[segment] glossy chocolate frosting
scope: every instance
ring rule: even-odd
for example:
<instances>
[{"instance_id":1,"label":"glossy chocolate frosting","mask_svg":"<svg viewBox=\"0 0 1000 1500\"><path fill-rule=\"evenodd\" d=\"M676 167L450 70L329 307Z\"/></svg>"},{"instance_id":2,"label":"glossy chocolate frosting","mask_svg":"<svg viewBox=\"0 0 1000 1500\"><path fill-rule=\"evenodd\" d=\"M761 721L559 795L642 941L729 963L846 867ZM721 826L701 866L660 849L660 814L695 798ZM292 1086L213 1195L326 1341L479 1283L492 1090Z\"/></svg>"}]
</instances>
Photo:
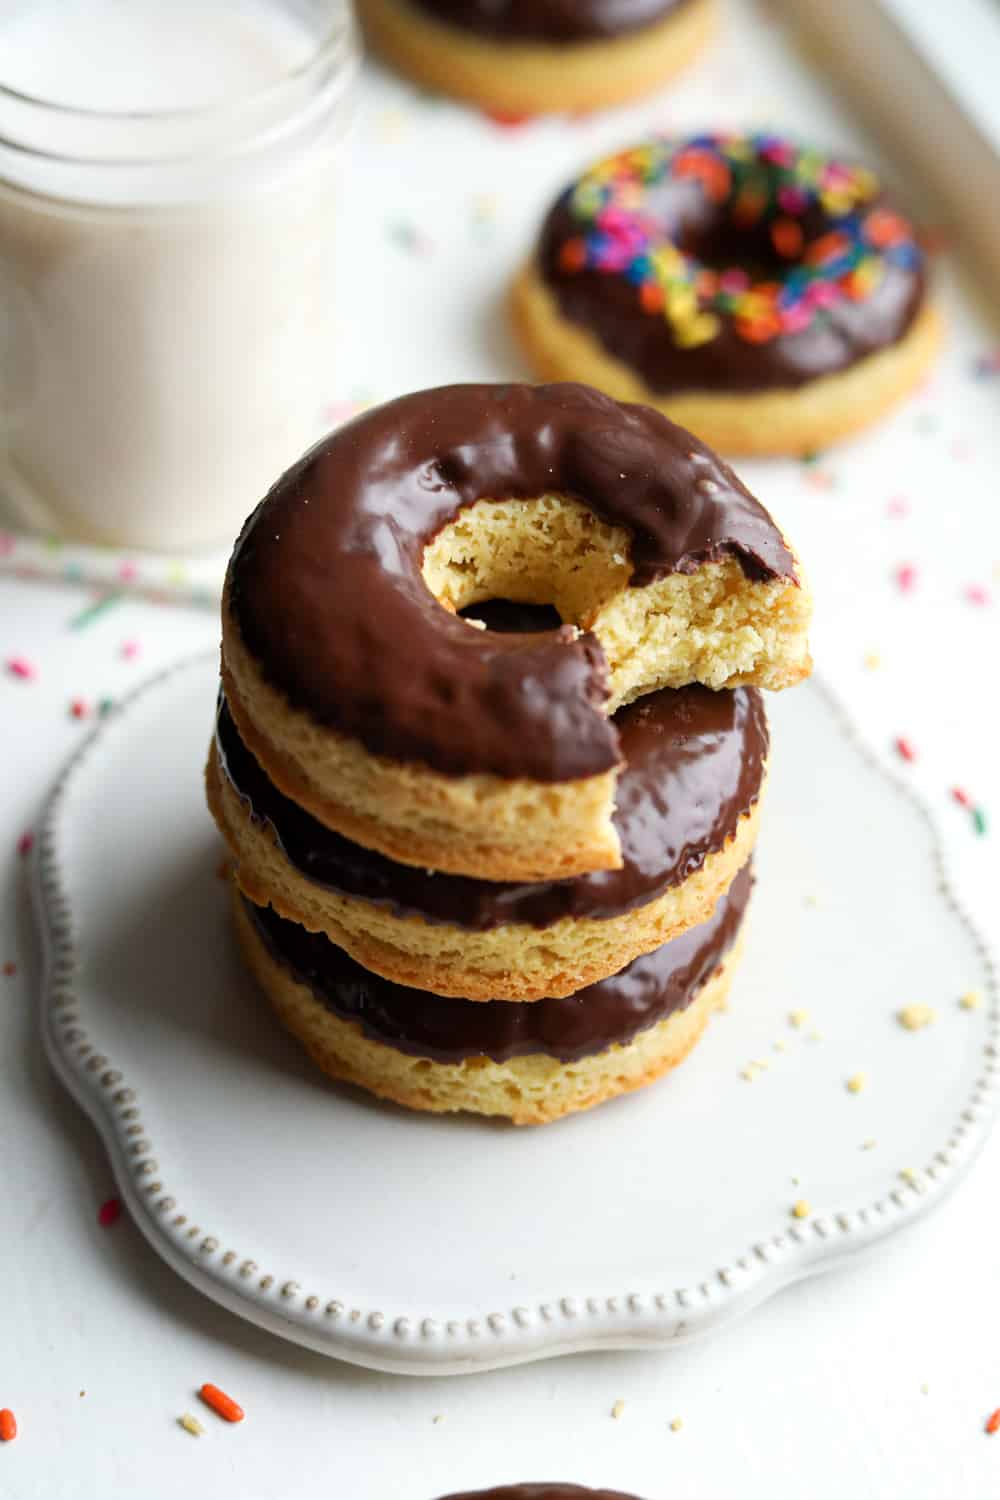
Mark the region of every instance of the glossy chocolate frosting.
<instances>
[{"instance_id":1,"label":"glossy chocolate frosting","mask_svg":"<svg viewBox=\"0 0 1000 1500\"><path fill-rule=\"evenodd\" d=\"M503 42L531 41L566 42L611 38L651 25L687 0L416 0L419 9L452 26Z\"/></svg>"},{"instance_id":2,"label":"glossy chocolate frosting","mask_svg":"<svg viewBox=\"0 0 1000 1500\"><path fill-rule=\"evenodd\" d=\"M625 765L617 785L614 822L621 843L623 868L569 879L537 883L488 881L401 865L326 828L275 787L241 739L223 700L218 713L216 741L220 767L255 818L269 826L291 864L306 878L326 888L375 903L401 917L415 916L480 932L514 921L543 929L563 918L612 918L649 902L699 869L707 855L722 848L758 796L768 747L768 731L761 693L751 687L713 693L701 685L651 694L615 715Z\"/></svg>"},{"instance_id":3,"label":"glossy chocolate frosting","mask_svg":"<svg viewBox=\"0 0 1000 1500\"><path fill-rule=\"evenodd\" d=\"M561 999L549 998L533 1002L475 1001L443 997L397 984L372 974L327 939L250 902L244 901L256 930L275 959L311 989L321 1003L339 1018L360 1023L366 1036L409 1054L447 1063L482 1054L500 1062L516 1056L541 1053L569 1062L602 1051L614 1043L623 1043L690 1003L718 966L736 938L753 883L748 865L738 874L708 921L636 960L615 975Z\"/></svg>"},{"instance_id":4,"label":"glossy chocolate frosting","mask_svg":"<svg viewBox=\"0 0 1000 1500\"><path fill-rule=\"evenodd\" d=\"M243 528L229 567L229 609L262 673L292 704L331 728L359 739L373 753L420 762L451 776L479 773L554 782L599 775L618 764L617 735L602 710L607 698L606 659L597 639L566 628L536 636L475 630L436 602L420 575L423 547L464 508L482 498L533 498L552 492L580 499L605 521L631 529L632 588L731 555L752 579L795 578L793 560L769 515L724 463L688 433L647 407L622 405L582 384L460 385L416 393L367 412L320 442L280 479Z\"/></svg>"},{"instance_id":5,"label":"glossy chocolate frosting","mask_svg":"<svg viewBox=\"0 0 1000 1500\"><path fill-rule=\"evenodd\" d=\"M443 1497L443 1500L635 1500L635 1498L620 1492L593 1489L573 1484L541 1483L537 1484L518 1484L499 1487L483 1491L469 1492Z\"/></svg>"},{"instance_id":6,"label":"glossy chocolate frosting","mask_svg":"<svg viewBox=\"0 0 1000 1500\"><path fill-rule=\"evenodd\" d=\"M880 284L863 300L842 299L801 332L781 334L764 342L752 342L739 335L731 319L723 319L719 335L694 347L679 347L663 317L644 312L635 287L627 277L594 269L571 271L560 267L559 248L582 233L571 207L572 187L559 198L544 222L538 249L538 266L565 317L593 333L608 352L639 373L650 390L663 397L685 392L746 392L799 387L812 380L844 370L866 356L898 341L907 332L925 296L923 265L907 268L886 263ZM697 179L686 177L662 180L651 195L651 212L681 248L712 267L749 264L781 274L789 265L777 263L766 236L737 235L720 224L720 211ZM807 240L821 233L820 210L814 206L799 220Z\"/></svg>"}]
</instances>

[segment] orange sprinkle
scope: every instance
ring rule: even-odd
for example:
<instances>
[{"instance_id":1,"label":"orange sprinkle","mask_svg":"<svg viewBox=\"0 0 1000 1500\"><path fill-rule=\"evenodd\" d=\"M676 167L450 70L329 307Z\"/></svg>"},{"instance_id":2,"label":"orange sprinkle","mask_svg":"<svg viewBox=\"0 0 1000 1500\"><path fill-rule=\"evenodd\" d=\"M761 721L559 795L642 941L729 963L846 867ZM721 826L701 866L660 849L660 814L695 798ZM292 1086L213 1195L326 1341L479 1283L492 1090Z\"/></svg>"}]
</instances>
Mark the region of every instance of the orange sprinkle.
<instances>
[{"instance_id":1,"label":"orange sprinkle","mask_svg":"<svg viewBox=\"0 0 1000 1500\"><path fill-rule=\"evenodd\" d=\"M844 234L838 231L832 231L809 243L803 258L808 265L815 265L834 260L849 249L849 242Z\"/></svg>"},{"instance_id":2,"label":"orange sprinkle","mask_svg":"<svg viewBox=\"0 0 1000 1500\"><path fill-rule=\"evenodd\" d=\"M772 314L767 314L762 316L753 318L736 318L735 323L736 331L741 338L752 343L764 343L777 336L781 329L780 322L778 318Z\"/></svg>"},{"instance_id":3,"label":"orange sprinkle","mask_svg":"<svg viewBox=\"0 0 1000 1500\"><path fill-rule=\"evenodd\" d=\"M804 237L801 225L791 218L781 217L775 220L771 226L771 237L777 253L786 259L795 259L800 255L803 247Z\"/></svg>"},{"instance_id":4,"label":"orange sprinkle","mask_svg":"<svg viewBox=\"0 0 1000 1500\"><path fill-rule=\"evenodd\" d=\"M865 238L877 248L888 248L899 243L907 238L909 230L907 223L899 216L886 209L880 208L872 211L865 220L863 226Z\"/></svg>"},{"instance_id":5,"label":"orange sprinkle","mask_svg":"<svg viewBox=\"0 0 1000 1500\"><path fill-rule=\"evenodd\" d=\"M230 1397L213 1384L207 1383L202 1385L198 1393L201 1400L226 1422L237 1423L244 1420L245 1413L241 1407Z\"/></svg>"},{"instance_id":6,"label":"orange sprinkle","mask_svg":"<svg viewBox=\"0 0 1000 1500\"><path fill-rule=\"evenodd\" d=\"M996 1434L1000 1429L1000 1408L997 1408L990 1416L985 1424L985 1432L991 1436ZM0 1412L0 1420L4 1414Z\"/></svg>"},{"instance_id":7,"label":"orange sprinkle","mask_svg":"<svg viewBox=\"0 0 1000 1500\"><path fill-rule=\"evenodd\" d=\"M581 270L586 262L587 253L586 242L582 237L574 237L564 242L560 248L558 256L559 265L562 270L573 272Z\"/></svg>"},{"instance_id":8,"label":"orange sprinkle","mask_svg":"<svg viewBox=\"0 0 1000 1500\"><path fill-rule=\"evenodd\" d=\"M13 1412L9 1408L0 1409L0 1442L9 1442L15 1439L17 1435L17 1423Z\"/></svg>"},{"instance_id":9,"label":"orange sprinkle","mask_svg":"<svg viewBox=\"0 0 1000 1500\"><path fill-rule=\"evenodd\" d=\"M695 177L700 181L706 194L713 202L722 203L730 192L731 176L728 164L710 153L695 146L681 151L675 157L672 164L673 175L680 177Z\"/></svg>"},{"instance_id":10,"label":"orange sprinkle","mask_svg":"<svg viewBox=\"0 0 1000 1500\"><path fill-rule=\"evenodd\" d=\"M640 286L640 302L642 307L646 312L655 313L663 309L665 300L663 290L657 283L649 282L643 282Z\"/></svg>"}]
</instances>

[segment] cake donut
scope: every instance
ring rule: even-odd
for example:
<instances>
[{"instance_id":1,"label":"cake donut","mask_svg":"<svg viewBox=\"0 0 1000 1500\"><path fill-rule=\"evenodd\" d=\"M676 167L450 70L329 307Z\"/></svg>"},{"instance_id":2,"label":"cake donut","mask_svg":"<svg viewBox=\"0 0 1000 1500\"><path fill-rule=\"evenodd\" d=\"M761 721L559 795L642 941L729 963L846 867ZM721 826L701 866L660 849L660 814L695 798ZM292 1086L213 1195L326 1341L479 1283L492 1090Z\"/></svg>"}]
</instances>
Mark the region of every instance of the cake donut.
<instances>
[{"instance_id":1,"label":"cake donut","mask_svg":"<svg viewBox=\"0 0 1000 1500\"><path fill-rule=\"evenodd\" d=\"M614 823L622 853L622 869L539 883L497 882L404 866L332 832L276 789L241 740L224 701L220 705L207 774L208 802L234 857L236 880L249 899L330 939L366 968L397 983L470 1000L535 1000L566 995L617 972L632 960L706 919L752 851L757 831L769 738L762 696L752 687L718 692L694 686L655 693L619 711L614 720L624 764L617 785Z\"/></svg>"},{"instance_id":2,"label":"cake donut","mask_svg":"<svg viewBox=\"0 0 1000 1500\"><path fill-rule=\"evenodd\" d=\"M717 0L357 0L357 9L370 43L397 69L424 86L472 102L489 111L517 116L563 111L578 112L608 106L653 90L692 60L714 31Z\"/></svg>"},{"instance_id":3,"label":"cake donut","mask_svg":"<svg viewBox=\"0 0 1000 1500\"><path fill-rule=\"evenodd\" d=\"M888 201L874 172L774 135L713 133L682 139L657 139L601 160L559 196L544 221L537 247L512 289L512 320L531 361L542 376L583 378L621 400L648 402L727 454L799 453L815 450L876 420L923 377L939 345L939 321L928 298L924 260L911 225Z\"/></svg>"},{"instance_id":4,"label":"cake donut","mask_svg":"<svg viewBox=\"0 0 1000 1500\"><path fill-rule=\"evenodd\" d=\"M752 880L748 866L737 875L708 921L635 961L617 974L566 998L524 1003L514 1001L472 1002L404 988L367 971L329 940L252 903L232 884L236 929L247 963L280 1019L328 1075L415 1110L443 1113L461 1111L506 1117L516 1124L543 1124L646 1085L682 1061L700 1037L713 1010L721 1006L728 991Z\"/></svg>"},{"instance_id":5,"label":"cake donut","mask_svg":"<svg viewBox=\"0 0 1000 1500\"><path fill-rule=\"evenodd\" d=\"M810 599L792 551L764 508L710 450L654 410L620 404L584 386L464 386L419 392L366 413L319 443L277 483L247 521L231 559L223 599L222 686L239 735L275 786L331 830L404 864L497 880L545 880L622 867L612 815L621 751L611 713L644 694L697 681L715 689L745 684L782 688L807 676ZM509 635L458 614L467 605L497 597L555 606L564 624L556 631Z\"/></svg>"}]
</instances>

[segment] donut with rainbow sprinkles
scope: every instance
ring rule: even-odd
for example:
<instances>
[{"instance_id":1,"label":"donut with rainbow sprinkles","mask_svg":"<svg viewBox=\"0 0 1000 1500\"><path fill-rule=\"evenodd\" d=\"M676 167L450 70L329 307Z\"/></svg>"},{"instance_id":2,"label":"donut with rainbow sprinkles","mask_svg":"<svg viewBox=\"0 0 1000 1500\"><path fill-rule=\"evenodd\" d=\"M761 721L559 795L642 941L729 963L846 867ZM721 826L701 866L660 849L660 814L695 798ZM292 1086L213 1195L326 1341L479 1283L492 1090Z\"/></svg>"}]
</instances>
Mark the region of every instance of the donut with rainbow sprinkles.
<instances>
[{"instance_id":1,"label":"donut with rainbow sprinkles","mask_svg":"<svg viewBox=\"0 0 1000 1500\"><path fill-rule=\"evenodd\" d=\"M684 138L658 138L614 154L592 166L558 198L545 218L535 251L514 284L511 306L515 329L540 376L587 381L618 399L650 404L728 454L805 453L821 448L877 419L924 377L940 342L940 321L928 295L925 261L912 224L891 204L875 171L773 134L710 133Z\"/></svg>"}]
</instances>

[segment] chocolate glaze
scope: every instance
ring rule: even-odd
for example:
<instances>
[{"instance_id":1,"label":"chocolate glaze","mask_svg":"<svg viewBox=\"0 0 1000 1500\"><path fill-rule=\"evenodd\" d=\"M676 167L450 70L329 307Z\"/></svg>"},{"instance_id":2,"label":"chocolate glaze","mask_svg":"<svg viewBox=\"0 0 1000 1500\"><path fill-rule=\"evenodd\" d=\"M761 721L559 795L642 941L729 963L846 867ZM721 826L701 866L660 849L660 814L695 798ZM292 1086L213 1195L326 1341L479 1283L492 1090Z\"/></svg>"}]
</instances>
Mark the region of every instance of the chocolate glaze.
<instances>
[{"instance_id":1,"label":"chocolate glaze","mask_svg":"<svg viewBox=\"0 0 1000 1500\"><path fill-rule=\"evenodd\" d=\"M573 1484L542 1483L538 1484L518 1484L499 1487L483 1491L469 1492L443 1497L443 1500L636 1500L625 1493L605 1490L596 1490Z\"/></svg>"},{"instance_id":2,"label":"chocolate glaze","mask_svg":"<svg viewBox=\"0 0 1000 1500\"><path fill-rule=\"evenodd\" d=\"M641 956L615 975L561 999L549 998L533 1002L475 1001L443 997L405 987L368 972L326 938L278 916L273 910L244 901L256 930L274 958L311 989L321 1003L340 1018L360 1023L365 1035L406 1053L446 1063L481 1054L500 1062L516 1056L541 1053L568 1062L600 1052L615 1043L623 1043L691 1002L736 939L753 882L748 865L738 874L710 919L647 955Z\"/></svg>"},{"instance_id":3,"label":"chocolate glaze","mask_svg":"<svg viewBox=\"0 0 1000 1500\"><path fill-rule=\"evenodd\" d=\"M503 42L535 41L566 42L611 38L651 25L671 11L679 8L687 0L415 0L419 8L449 25Z\"/></svg>"},{"instance_id":4,"label":"chocolate glaze","mask_svg":"<svg viewBox=\"0 0 1000 1500\"><path fill-rule=\"evenodd\" d=\"M738 335L731 319L725 318L718 336L693 348L678 347L664 318L643 311L635 287L624 276L595 270L572 272L559 267L559 247L582 232L570 206L572 187L559 198L544 222L539 242L538 266L566 318L590 330L609 353L640 373L649 389L662 396L684 392L753 391L798 387L818 377L844 370L866 356L899 340L907 331L924 299L925 277L922 265L911 269L885 263L881 283L863 301L840 300L806 330L754 344ZM718 206L709 200L700 181L689 177L664 179L649 196L651 212L681 249L714 266L774 263L774 255L763 232L757 245L754 235L736 236L720 224ZM799 220L808 240L822 232L821 210L814 206ZM788 262L774 269L787 272Z\"/></svg>"},{"instance_id":5,"label":"chocolate glaze","mask_svg":"<svg viewBox=\"0 0 1000 1500\"><path fill-rule=\"evenodd\" d=\"M219 765L254 817L269 826L293 867L317 885L375 903L401 917L414 916L479 932L515 921L542 929L564 918L610 918L646 904L699 869L708 854L722 848L758 795L768 748L768 731L761 693L749 688L717 692L695 685L677 691L663 690L619 711L614 720L626 764L617 784L614 822L622 846L622 869L539 883L498 882L440 873L403 865L330 831L275 787L241 739L223 699L219 709L216 738Z\"/></svg>"},{"instance_id":6,"label":"chocolate glaze","mask_svg":"<svg viewBox=\"0 0 1000 1500\"><path fill-rule=\"evenodd\" d=\"M752 579L795 578L793 560L769 515L723 462L690 435L647 407L622 405L583 385L459 385L409 395L364 414L320 442L282 477L246 522L229 567L230 610L263 675L296 706L323 724L359 739L371 752L423 763L447 775L482 773L552 782L599 775L618 764L617 735L602 711L607 695L606 659L596 638L567 628L533 637L475 630L436 602L419 573L424 546L464 508L482 498L534 498L550 492L576 497L606 521L631 529L632 587L731 555Z\"/></svg>"}]
</instances>

